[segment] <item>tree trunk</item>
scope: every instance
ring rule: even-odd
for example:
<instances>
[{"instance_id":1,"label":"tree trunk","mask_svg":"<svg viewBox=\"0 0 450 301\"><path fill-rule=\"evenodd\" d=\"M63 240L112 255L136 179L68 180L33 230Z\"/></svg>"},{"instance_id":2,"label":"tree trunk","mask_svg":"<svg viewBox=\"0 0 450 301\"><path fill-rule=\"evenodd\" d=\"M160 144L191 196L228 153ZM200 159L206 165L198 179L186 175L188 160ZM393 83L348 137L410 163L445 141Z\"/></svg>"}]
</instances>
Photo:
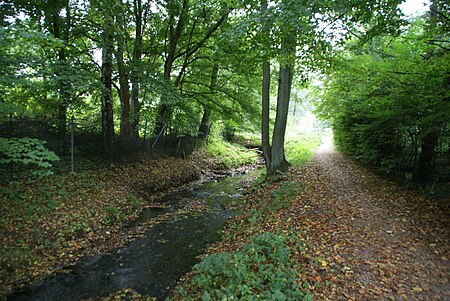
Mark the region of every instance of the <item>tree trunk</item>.
<instances>
[{"instance_id":1,"label":"tree trunk","mask_svg":"<svg viewBox=\"0 0 450 301\"><path fill-rule=\"evenodd\" d=\"M171 85L171 75L177 47L179 39L185 26L187 16L189 7L189 0L183 0L183 8L179 16L176 28L174 28L173 24L169 24L169 46L167 50L167 55L164 64L164 79L167 85ZM155 136L160 134L165 127L171 113L171 107L167 103L167 97L164 93L161 97L161 103L158 109L156 120L153 133ZM171 16L171 19L174 20L174 16Z\"/></svg>"},{"instance_id":2,"label":"tree trunk","mask_svg":"<svg viewBox=\"0 0 450 301\"><path fill-rule=\"evenodd\" d=\"M289 64L280 65L279 78L279 83L277 101L277 109L272 141L271 160L270 174L286 171L289 165L285 158L284 147L285 135L290 96L292 77L291 67Z\"/></svg>"},{"instance_id":3,"label":"tree trunk","mask_svg":"<svg viewBox=\"0 0 450 301\"><path fill-rule=\"evenodd\" d=\"M118 67L119 79L119 84L120 88L119 92L119 96L121 104L120 125L120 139L124 142L128 142L132 140L132 122L130 114L130 95L128 74L125 65L123 56L124 50L124 44L123 46L124 36L118 36L117 41L117 50L116 54ZM117 18L117 22L121 30L121 32L123 35L125 30L122 17L118 15Z\"/></svg>"},{"instance_id":4,"label":"tree trunk","mask_svg":"<svg viewBox=\"0 0 450 301\"><path fill-rule=\"evenodd\" d=\"M203 105L203 114L201 122L199 128L198 138L204 141L206 141L207 140L210 128L210 120L212 112L213 111L209 108ZM214 64L211 75L210 86L211 97L214 97L214 95L216 91L217 82L218 78L219 66L218 64Z\"/></svg>"},{"instance_id":5,"label":"tree trunk","mask_svg":"<svg viewBox=\"0 0 450 301\"><path fill-rule=\"evenodd\" d=\"M271 174L272 162L272 156L270 146L270 139L269 135L270 121L270 64L268 60L264 58L262 69L263 76L262 81L262 92L261 90L262 97L261 101L262 107L261 134L261 145L263 153L264 161L266 165L267 174ZM261 5L261 12L264 13L267 9L267 0L264 0ZM263 28L264 34L269 35L270 31L266 24L268 22L263 22Z\"/></svg>"},{"instance_id":6,"label":"tree trunk","mask_svg":"<svg viewBox=\"0 0 450 301\"><path fill-rule=\"evenodd\" d=\"M278 88L276 116L272 139L271 162L270 174L274 174L286 171L289 165L285 157L284 146L285 136L291 89L292 79L293 75L292 72L295 53L296 40L295 32L288 34L282 39L281 46L281 52L283 56L283 61L280 62L279 78Z\"/></svg>"},{"instance_id":7,"label":"tree trunk","mask_svg":"<svg viewBox=\"0 0 450 301\"><path fill-rule=\"evenodd\" d=\"M139 73L142 54L142 44L143 26L142 17L143 19L142 0L134 0L134 12L136 25L135 32L135 36L133 52L132 60L131 81L132 90L131 95L131 118L132 134L134 139L139 139L139 131L138 127L140 118L140 105L139 101L140 87L139 83L140 79Z\"/></svg>"},{"instance_id":8,"label":"tree trunk","mask_svg":"<svg viewBox=\"0 0 450 301\"><path fill-rule=\"evenodd\" d=\"M112 66L113 42L113 34L111 31L113 27L112 17L108 16L105 16L105 26L102 39L103 39L102 56L102 76L101 80L103 85L102 98L102 126L105 145L105 153L107 158L111 163L113 160L113 150L112 150L114 135L113 112L113 107L112 88L113 84L112 77Z\"/></svg>"},{"instance_id":9,"label":"tree trunk","mask_svg":"<svg viewBox=\"0 0 450 301\"><path fill-rule=\"evenodd\" d=\"M262 121L262 125L261 132L263 157L264 157L267 174L271 174L271 153L269 133L270 115L270 63L266 58L263 62L262 71ZM267 1L263 1L261 8L261 12L264 13L267 9ZM266 25L263 23L263 28L264 34L268 35L269 31Z\"/></svg>"},{"instance_id":10,"label":"tree trunk","mask_svg":"<svg viewBox=\"0 0 450 301\"><path fill-rule=\"evenodd\" d=\"M438 144L440 133L439 131L434 131L429 133L425 136L421 145L421 150L418 161L417 174L417 182L420 184L425 186L431 179L432 166L432 162L434 155L434 150Z\"/></svg>"},{"instance_id":11,"label":"tree trunk","mask_svg":"<svg viewBox=\"0 0 450 301\"><path fill-rule=\"evenodd\" d=\"M202 143L207 140L209 134L210 126L210 122L212 111L212 110L206 107L204 107L203 110L204 110L199 128L198 138L200 139Z\"/></svg>"},{"instance_id":12,"label":"tree trunk","mask_svg":"<svg viewBox=\"0 0 450 301\"><path fill-rule=\"evenodd\" d=\"M263 61L263 70L262 93L262 127L261 131L262 135L262 148L267 174L271 174L272 159L269 133L270 131L269 127L270 123L270 63L267 61Z\"/></svg>"},{"instance_id":13,"label":"tree trunk","mask_svg":"<svg viewBox=\"0 0 450 301\"><path fill-rule=\"evenodd\" d=\"M64 47L61 47L58 51L58 70L56 71L56 75L58 79L59 91L58 123L58 136L61 142L62 142L63 152L65 152L67 148L66 134L67 132L67 105L70 99L69 84L66 79L62 78L61 72L67 62L66 52ZM52 22L52 33L55 38L62 40L67 41L69 37L70 15L70 8L68 2L66 4L67 15L66 16L66 27L63 35L61 27L61 18L59 15L61 8L57 3L53 3L52 8L52 16L51 14Z\"/></svg>"}]
</instances>

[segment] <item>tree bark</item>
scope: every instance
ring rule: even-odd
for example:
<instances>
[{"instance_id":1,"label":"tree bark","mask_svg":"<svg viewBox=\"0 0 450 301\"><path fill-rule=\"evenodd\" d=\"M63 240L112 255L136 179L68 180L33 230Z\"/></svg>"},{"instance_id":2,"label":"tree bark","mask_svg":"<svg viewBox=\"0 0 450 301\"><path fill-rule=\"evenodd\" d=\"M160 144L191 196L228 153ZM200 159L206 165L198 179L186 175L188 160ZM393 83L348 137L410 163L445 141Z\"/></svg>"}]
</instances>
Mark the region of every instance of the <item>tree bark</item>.
<instances>
[{"instance_id":1,"label":"tree bark","mask_svg":"<svg viewBox=\"0 0 450 301\"><path fill-rule=\"evenodd\" d=\"M269 132L270 116L270 63L266 58L263 62L262 71L262 126L261 130L262 146L263 155L267 172L267 174L271 174L271 152ZM261 12L264 13L267 9L267 1L263 1L261 8ZM263 28L264 34L268 35L269 33L267 26L263 22Z\"/></svg>"},{"instance_id":2,"label":"tree bark","mask_svg":"<svg viewBox=\"0 0 450 301\"><path fill-rule=\"evenodd\" d=\"M101 81L103 85L102 96L102 127L105 146L105 152L107 159L111 162L113 162L113 152L112 148L113 146L114 132L113 113L113 109L112 86L113 86L112 75L113 67L112 69L113 39L113 34L112 32L113 24L111 16L105 16L105 26L102 39L103 40L102 51L102 76Z\"/></svg>"},{"instance_id":3,"label":"tree bark","mask_svg":"<svg viewBox=\"0 0 450 301\"><path fill-rule=\"evenodd\" d=\"M262 127L261 131L262 137L262 147L263 155L267 172L269 174L271 173L271 169L272 159L270 141L270 79L270 65L269 61L263 61L263 70L262 93Z\"/></svg>"},{"instance_id":4,"label":"tree bark","mask_svg":"<svg viewBox=\"0 0 450 301\"><path fill-rule=\"evenodd\" d=\"M277 101L277 107L276 116L272 140L271 159L272 160L270 170L270 174L286 171L290 164L286 161L284 149L285 134L287 122L287 119L290 97L292 77L291 67L289 64L280 65L279 78L279 83Z\"/></svg>"},{"instance_id":5,"label":"tree bark","mask_svg":"<svg viewBox=\"0 0 450 301\"><path fill-rule=\"evenodd\" d=\"M198 138L202 140L203 141L207 140L209 134L210 126L210 122L212 111L211 109L206 106L203 106L203 114L201 122L199 128ZM215 63L212 70L210 83L210 87L211 97L214 97L216 90L219 69L219 65Z\"/></svg>"},{"instance_id":6,"label":"tree bark","mask_svg":"<svg viewBox=\"0 0 450 301\"><path fill-rule=\"evenodd\" d=\"M292 57L295 56L295 45L296 41L295 36L295 32L291 34L287 34L282 40L281 51L284 61L280 61L279 79L278 88L276 117L275 122L272 139L271 160L272 160L271 164L270 173L273 174L286 171L289 165L285 157L284 146L288 112L290 99L292 79L293 59Z\"/></svg>"},{"instance_id":7,"label":"tree bark","mask_svg":"<svg viewBox=\"0 0 450 301\"><path fill-rule=\"evenodd\" d=\"M117 49L116 53L118 69L119 77L119 84L120 88L119 92L119 96L121 104L120 125L120 140L124 141L131 141L133 136L132 135L133 130L132 126L132 122L130 114L130 94L128 74L126 68L123 55L124 53L124 36L117 36ZM121 30L120 34L124 35L125 30L122 17L118 14L117 19L118 26Z\"/></svg>"},{"instance_id":8,"label":"tree bark","mask_svg":"<svg viewBox=\"0 0 450 301\"><path fill-rule=\"evenodd\" d=\"M139 139L139 131L138 127L140 118L140 104L139 100L140 90L140 78L139 74L140 66L142 55L142 48L143 28L144 26L143 21L143 17L142 0L133 0L134 8L134 12L136 25L135 32L135 37L133 49L132 62L132 67L130 76L132 89L131 96L131 120L132 134L134 139Z\"/></svg>"},{"instance_id":9,"label":"tree bark","mask_svg":"<svg viewBox=\"0 0 450 301\"><path fill-rule=\"evenodd\" d=\"M175 28L174 28L173 24L169 24L169 46L167 50L167 55L164 64L164 75L163 75L165 82L169 85L171 85L171 76L173 65L175 59L176 51L179 39L185 26L186 18L188 14L189 6L189 0L183 0L183 8L179 16L177 24ZM168 102L166 97L164 93L161 98L161 103L158 109L156 120L153 133L155 136L160 134L163 129L166 128L166 124L168 120L171 113L171 107L166 103ZM171 19L174 20L174 16L171 16Z\"/></svg>"},{"instance_id":10,"label":"tree bark","mask_svg":"<svg viewBox=\"0 0 450 301\"><path fill-rule=\"evenodd\" d=\"M62 143L64 152L67 148L66 134L67 132L67 105L70 99L69 84L66 79L62 78L62 70L67 63L66 50L64 46L57 50L58 56L58 70L55 72L58 78L59 94L58 121L58 136ZM69 37L70 15L70 9L68 1L62 5L56 1L51 3L51 15L52 33L55 38L62 40L67 41ZM59 14L63 6L67 6L66 7L66 21L64 33L61 27L62 20Z\"/></svg>"}]
</instances>

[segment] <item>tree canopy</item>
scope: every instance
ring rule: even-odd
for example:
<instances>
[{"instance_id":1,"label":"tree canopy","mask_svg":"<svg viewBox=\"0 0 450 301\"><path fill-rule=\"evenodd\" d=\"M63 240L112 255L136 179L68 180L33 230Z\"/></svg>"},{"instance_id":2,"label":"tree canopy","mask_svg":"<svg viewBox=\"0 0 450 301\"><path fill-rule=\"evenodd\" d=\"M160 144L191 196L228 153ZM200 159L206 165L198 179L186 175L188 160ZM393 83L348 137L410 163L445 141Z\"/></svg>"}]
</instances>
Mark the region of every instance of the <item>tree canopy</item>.
<instances>
[{"instance_id":1,"label":"tree canopy","mask_svg":"<svg viewBox=\"0 0 450 301\"><path fill-rule=\"evenodd\" d=\"M394 141L389 148L380 143L380 150L396 152L406 143L414 146L418 162L424 142L436 133L443 138L446 133L446 95L448 56L448 4L444 1L433 1L428 18L419 18L407 31L398 7L402 0L354 1L293 1L169 0L165 1L123 0L96 1L80 0L26 1L11 0L3 2L0 15L2 25L0 50L2 71L0 75L1 113L9 137L24 136L47 139L46 135L23 134L15 121L30 116L45 121L54 140L47 145L61 155L67 154L69 116L74 116L78 135L103 144L97 151L110 160L117 160L124 150L136 150L151 146L180 147L180 139L192 139L201 144L207 139L211 125L220 121L228 126L263 131L267 166L275 171L282 170L288 165L284 157L284 135L292 85L303 85L316 72L328 73L327 93L321 108L322 115L330 119L337 133L336 140L343 149L353 150L359 156L363 152L368 161L393 169L394 161L403 161L405 155L395 157L390 153L385 157L369 146L374 140L386 142L388 137ZM270 138L268 129L273 125L273 132ZM361 144L361 135L369 139ZM379 131L377 124L385 126ZM278 76L278 86L273 82ZM261 113L261 98L264 106Z\"/></svg>"},{"instance_id":2,"label":"tree canopy","mask_svg":"<svg viewBox=\"0 0 450 301\"><path fill-rule=\"evenodd\" d=\"M448 69L450 64L448 31L443 30L444 25L448 27L448 9L443 11L443 2L436 1L431 8L431 12L424 18L418 18L397 37L385 36L375 38L364 47L360 47L354 42L349 43L335 64L325 85L323 100L319 105L319 113L331 122L335 135L335 141L341 149L364 161L375 165L389 173L406 176L412 176L419 183L425 184L432 179L443 178L436 166L443 168L448 162L450 101L449 86L450 75ZM440 23L436 17L447 21Z\"/></svg>"}]
</instances>

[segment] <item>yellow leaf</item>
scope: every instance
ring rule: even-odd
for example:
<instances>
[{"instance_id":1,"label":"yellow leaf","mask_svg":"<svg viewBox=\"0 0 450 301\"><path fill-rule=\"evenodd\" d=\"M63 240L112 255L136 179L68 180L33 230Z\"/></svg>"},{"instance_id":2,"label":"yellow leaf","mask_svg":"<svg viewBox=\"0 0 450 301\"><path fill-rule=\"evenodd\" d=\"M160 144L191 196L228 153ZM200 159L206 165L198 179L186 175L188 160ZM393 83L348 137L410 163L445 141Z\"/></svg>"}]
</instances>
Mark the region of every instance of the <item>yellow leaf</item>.
<instances>
[{"instance_id":1,"label":"yellow leaf","mask_svg":"<svg viewBox=\"0 0 450 301\"><path fill-rule=\"evenodd\" d=\"M323 260L319 260L320 263L322 267L326 267L327 266L327 262Z\"/></svg>"},{"instance_id":2,"label":"yellow leaf","mask_svg":"<svg viewBox=\"0 0 450 301\"><path fill-rule=\"evenodd\" d=\"M423 289L419 287L413 287L413 291L419 293L423 291Z\"/></svg>"}]
</instances>

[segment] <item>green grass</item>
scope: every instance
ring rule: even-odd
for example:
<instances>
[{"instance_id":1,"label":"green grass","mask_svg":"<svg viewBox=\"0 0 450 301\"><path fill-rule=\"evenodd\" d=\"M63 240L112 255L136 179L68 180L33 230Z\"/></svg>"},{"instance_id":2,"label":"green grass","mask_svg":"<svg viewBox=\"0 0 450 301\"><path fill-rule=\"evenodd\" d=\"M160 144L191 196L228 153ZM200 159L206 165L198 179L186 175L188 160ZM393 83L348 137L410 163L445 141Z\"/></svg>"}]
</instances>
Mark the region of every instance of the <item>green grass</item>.
<instances>
[{"instance_id":1,"label":"green grass","mask_svg":"<svg viewBox=\"0 0 450 301\"><path fill-rule=\"evenodd\" d=\"M233 144L222 140L217 139L209 143L205 146L205 149L209 155L217 159L221 165L225 168L231 168L254 162L258 156L256 152L252 150L249 150L237 144Z\"/></svg>"},{"instance_id":2,"label":"green grass","mask_svg":"<svg viewBox=\"0 0 450 301\"><path fill-rule=\"evenodd\" d=\"M299 136L286 139L285 146L285 153L287 161L294 165L299 166L309 161L312 157L317 147L321 144L320 139L318 135L303 135Z\"/></svg>"}]
</instances>

